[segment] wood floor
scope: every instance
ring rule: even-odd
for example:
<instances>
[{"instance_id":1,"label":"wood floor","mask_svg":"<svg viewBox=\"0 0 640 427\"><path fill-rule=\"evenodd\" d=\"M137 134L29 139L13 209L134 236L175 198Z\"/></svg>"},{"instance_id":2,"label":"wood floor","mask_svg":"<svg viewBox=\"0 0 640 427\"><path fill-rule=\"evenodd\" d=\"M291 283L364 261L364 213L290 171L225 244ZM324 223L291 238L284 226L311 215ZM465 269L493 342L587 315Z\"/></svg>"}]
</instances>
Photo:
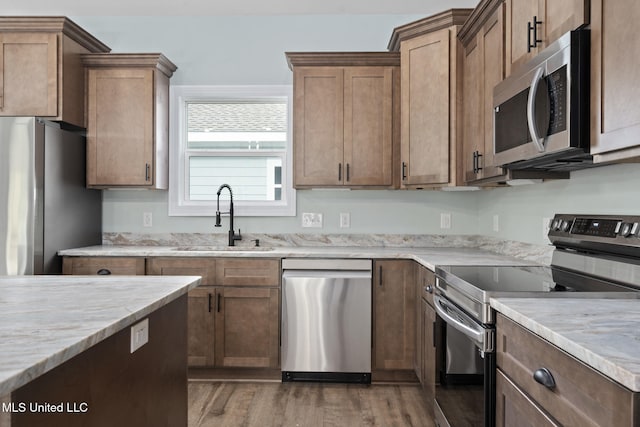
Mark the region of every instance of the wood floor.
<instances>
[{"instance_id":1,"label":"wood floor","mask_svg":"<svg viewBox=\"0 0 640 427\"><path fill-rule=\"evenodd\" d=\"M388 427L421 426L430 427L434 425L427 411L426 403L419 385L369 385L265 382L261 383L189 381L189 427L286 426L304 427L311 426L383 426Z\"/></svg>"}]
</instances>

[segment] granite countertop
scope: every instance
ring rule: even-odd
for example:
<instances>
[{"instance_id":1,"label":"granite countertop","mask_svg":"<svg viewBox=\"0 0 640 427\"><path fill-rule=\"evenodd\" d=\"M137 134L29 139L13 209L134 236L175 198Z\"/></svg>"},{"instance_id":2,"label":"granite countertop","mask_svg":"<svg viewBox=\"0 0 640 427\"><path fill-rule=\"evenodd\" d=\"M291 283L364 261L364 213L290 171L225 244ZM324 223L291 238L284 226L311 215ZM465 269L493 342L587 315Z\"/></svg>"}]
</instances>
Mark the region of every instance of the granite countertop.
<instances>
[{"instance_id":1,"label":"granite countertop","mask_svg":"<svg viewBox=\"0 0 640 427\"><path fill-rule=\"evenodd\" d=\"M173 256L196 257L208 256L215 257L260 257L283 258L289 257L364 258L412 259L432 270L438 265L531 265L537 263L476 248L446 247L386 247L364 246L302 246L262 247L255 248L247 247L201 246L132 246L104 245L58 251L58 254L64 256L113 256L154 257Z\"/></svg>"},{"instance_id":2,"label":"granite countertop","mask_svg":"<svg viewBox=\"0 0 640 427\"><path fill-rule=\"evenodd\" d=\"M152 312L185 294L199 284L201 278L188 276L110 276L0 276L0 384L0 397L22 386L96 344L145 317Z\"/></svg>"},{"instance_id":3,"label":"granite countertop","mask_svg":"<svg viewBox=\"0 0 640 427\"><path fill-rule=\"evenodd\" d=\"M640 300L590 299L507 298L491 299L491 306L512 320L558 347L589 366L631 390L640 393L640 335L638 331L640 324Z\"/></svg>"}]
</instances>

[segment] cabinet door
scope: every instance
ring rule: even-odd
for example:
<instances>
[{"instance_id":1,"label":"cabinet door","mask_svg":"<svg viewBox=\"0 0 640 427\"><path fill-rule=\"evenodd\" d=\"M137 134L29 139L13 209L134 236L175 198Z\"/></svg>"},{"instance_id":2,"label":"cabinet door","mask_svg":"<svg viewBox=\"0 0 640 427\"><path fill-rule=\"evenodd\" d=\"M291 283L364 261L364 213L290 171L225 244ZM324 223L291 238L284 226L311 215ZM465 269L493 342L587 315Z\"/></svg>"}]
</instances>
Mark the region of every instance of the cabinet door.
<instances>
[{"instance_id":1,"label":"cabinet door","mask_svg":"<svg viewBox=\"0 0 640 427\"><path fill-rule=\"evenodd\" d=\"M373 293L374 301L374 355L373 368L380 370L412 370L414 360L416 323L416 292L415 285L416 277L414 261L383 260L374 262L374 289Z\"/></svg>"},{"instance_id":2,"label":"cabinet door","mask_svg":"<svg viewBox=\"0 0 640 427\"><path fill-rule=\"evenodd\" d=\"M401 43L401 150L403 185L428 185L447 184L450 180L449 170L450 156L450 29L444 29L422 36L416 37Z\"/></svg>"},{"instance_id":3,"label":"cabinet door","mask_svg":"<svg viewBox=\"0 0 640 427\"><path fill-rule=\"evenodd\" d=\"M504 5L500 5L493 15L487 22L481 31L479 42L482 46L482 53L481 104L483 128L482 156L478 162L481 168L480 175L484 179L504 175L503 169L494 165L494 148L493 119L494 115L493 104L493 88L505 78L504 39L505 30L504 25Z\"/></svg>"},{"instance_id":4,"label":"cabinet door","mask_svg":"<svg viewBox=\"0 0 640 427\"><path fill-rule=\"evenodd\" d=\"M153 169L154 137L154 71L149 69L106 69L88 69L87 106L87 186L152 186L155 173Z\"/></svg>"},{"instance_id":5,"label":"cabinet door","mask_svg":"<svg viewBox=\"0 0 640 427\"><path fill-rule=\"evenodd\" d=\"M200 367L209 366L214 366L215 362L215 315L214 308L215 288L208 286L201 286L189 291L188 295L187 338L187 346L188 366Z\"/></svg>"},{"instance_id":6,"label":"cabinet door","mask_svg":"<svg viewBox=\"0 0 640 427\"><path fill-rule=\"evenodd\" d=\"M435 310L432 306L428 304L426 300L421 299L421 319L423 323L422 330L423 331L422 348L423 361L421 382L427 398L430 403L435 397L435 392L437 372L436 365L436 341L438 337L436 335L437 328L436 327L437 318ZM433 409L430 405L429 410Z\"/></svg>"},{"instance_id":7,"label":"cabinet door","mask_svg":"<svg viewBox=\"0 0 640 427\"><path fill-rule=\"evenodd\" d=\"M54 117L58 115L58 39L56 33L0 33L0 116L37 116Z\"/></svg>"},{"instance_id":8,"label":"cabinet door","mask_svg":"<svg viewBox=\"0 0 640 427\"><path fill-rule=\"evenodd\" d=\"M423 358L424 320L423 322L422 298L420 297L422 294L423 285L425 281L425 268L419 264L416 267L415 296L416 294L415 303L416 325L414 361L414 371L421 384L423 381Z\"/></svg>"},{"instance_id":9,"label":"cabinet door","mask_svg":"<svg viewBox=\"0 0 640 427\"><path fill-rule=\"evenodd\" d=\"M227 288L217 288L216 303L216 366L223 367L240 367L277 368L279 364L279 290L274 288Z\"/></svg>"},{"instance_id":10,"label":"cabinet door","mask_svg":"<svg viewBox=\"0 0 640 427\"><path fill-rule=\"evenodd\" d=\"M215 290L212 286L215 282L215 260L210 258L193 258L161 257L147 259L146 274L151 275L177 275L202 276L201 286L189 291L188 298L188 321L187 325L188 331L188 366L213 366L215 362L214 354L215 344L215 335L214 331L215 321L215 314L213 309Z\"/></svg>"},{"instance_id":11,"label":"cabinet door","mask_svg":"<svg viewBox=\"0 0 640 427\"><path fill-rule=\"evenodd\" d=\"M533 31L528 30L529 25L533 25L533 20L535 16L540 21L542 18L538 11L538 0L505 0L506 10L506 44L505 49L507 72L509 74L518 67L534 57L537 52L536 48L529 49L529 43L533 43ZM542 35L541 23L537 26L538 39L541 39Z\"/></svg>"},{"instance_id":12,"label":"cabinet door","mask_svg":"<svg viewBox=\"0 0 640 427\"><path fill-rule=\"evenodd\" d=\"M343 92L344 82L343 69L339 67L299 67L294 70L294 110L293 114L294 152L294 186L333 186L342 184L344 175L343 154L343 108Z\"/></svg>"},{"instance_id":13,"label":"cabinet door","mask_svg":"<svg viewBox=\"0 0 640 427\"><path fill-rule=\"evenodd\" d=\"M202 258L158 257L154 257L147 260L146 270L146 274L151 275L173 275L200 276L202 277L200 286L215 285L215 271L216 263L215 259L206 257Z\"/></svg>"},{"instance_id":14,"label":"cabinet door","mask_svg":"<svg viewBox=\"0 0 640 427\"><path fill-rule=\"evenodd\" d=\"M638 59L640 55L640 39L637 35L635 26L640 18L640 3L633 1L616 1L592 0L591 29L591 153L600 154L631 148L635 149L612 154L617 159L640 156L640 102L640 87L637 80Z\"/></svg>"},{"instance_id":15,"label":"cabinet door","mask_svg":"<svg viewBox=\"0 0 640 427\"><path fill-rule=\"evenodd\" d=\"M80 275L112 274L115 275L145 275L145 258L135 257L63 257L63 274Z\"/></svg>"},{"instance_id":16,"label":"cabinet door","mask_svg":"<svg viewBox=\"0 0 640 427\"><path fill-rule=\"evenodd\" d=\"M465 51L464 63L463 92L463 147L465 171L465 182L471 182L481 177L478 166L480 159L479 155L484 153L483 120L483 91L481 85L481 81L483 81L483 70L481 60L482 48L476 37L476 42L468 46Z\"/></svg>"},{"instance_id":17,"label":"cabinet door","mask_svg":"<svg viewBox=\"0 0 640 427\"><path fill-rule=\"evenodd\" d=\"M506 0L506 61L507 75L518 67L531 59L541 50L567 32L589 23L590 19L589 6L589 0L567 0L563 1L545 0ZM538 21L534 34L534 18Z\"/></svg>"},{"instance_id":18,"label":"cabinet door","mask_svg":"<svg viewBox=\"0 0 640 427\"><path fill-rule=\"evenodd\" d=\"M496 427L522 426L523 427L557 427L560 425L547 415L525 394L503 374L501 370L497 370L496 375Z\"/></svg>"},{"instance_id":19,"label":"cabinet door","mask_svg":"<svg viewBox=\"0 0 640 427\"><path fill-rule=\"evenodd\" d=\"M344 72L344 179L345 185L362 186L390 186L392 182L393 94L393 67L345 67Z\"/></svg>"},{"instance_id":20,"label":"cabinet door","mask_svg":"<svg viewBox=\"0 0 640 427\"><path fill-rule=\"evenodd\" d=\"M561 1L553 0L539 0L539 9L541 18L543 22L542 26L544 45L546 46L554 41L567 32L574 30L590 21L589 0L565 0Z\"/></svg>"}]
</instances>

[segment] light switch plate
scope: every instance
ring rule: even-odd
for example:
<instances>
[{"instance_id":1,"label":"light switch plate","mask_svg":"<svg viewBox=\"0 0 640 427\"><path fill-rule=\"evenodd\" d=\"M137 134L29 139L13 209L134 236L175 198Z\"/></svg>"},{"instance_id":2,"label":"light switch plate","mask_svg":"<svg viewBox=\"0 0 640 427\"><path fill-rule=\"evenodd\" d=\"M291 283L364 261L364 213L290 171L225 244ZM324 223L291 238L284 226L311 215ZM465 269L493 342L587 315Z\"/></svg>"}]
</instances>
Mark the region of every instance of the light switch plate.
<instances>
[{"instance_id":1,"label":"light switch plate","mask_svg":"<svg viewBox=\"0 0 640 427\"><path fill-rule=\"evenodd\" d=\"M349 228L350 226L350 213L340 213L340 228Z\"/></svg>"},{"instance_id":2,"label":"light switch plate","mask_svg":"<svg viewBox=\"0 0 640 427\"><path fill-rule=\"evenodd\" d=\"M440 220L440 228L443 229L450 229L451 227L451 213L441 213Z\"/></svg>"},{"instance_id":3,"label":"light switch plate","mask_svg":"<svg viewBox=\"0 0 640 427\"><path fill-rule=\"evenodd\" d=\"M131 354L137 350L149 341L149 322L148 318L147 318L131 327Z\"/></svg>"},{"instance_id":4,"label":"light switch plate","mask_svg":"<svg viewBox=\"0 0 640 427\"><path fill-rule=\"evenodd\" d=\"M152 227L152 213L150 212L144 212L143 215L143 227Z\"/></svg>"}]
</instances>

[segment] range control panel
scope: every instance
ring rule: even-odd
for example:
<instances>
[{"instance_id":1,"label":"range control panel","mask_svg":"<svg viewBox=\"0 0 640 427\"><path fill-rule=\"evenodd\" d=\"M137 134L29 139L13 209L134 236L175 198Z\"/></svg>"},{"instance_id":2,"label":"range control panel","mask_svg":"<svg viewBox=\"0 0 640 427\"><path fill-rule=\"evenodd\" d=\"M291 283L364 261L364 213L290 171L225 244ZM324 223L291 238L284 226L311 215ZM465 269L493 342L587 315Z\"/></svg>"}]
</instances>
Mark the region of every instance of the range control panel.
<instances>
[{"instance_id":1,"label":"range control panel","mask_svg":"<svg viewBox=\"0 0 640 427\"><path fill-rule=\"evenodd\" d=\"M576 240L588 242L605 242L609 244L640 247L640 216L631 216L621 215L617 216L609 215L578 215L556 214L549 224L549 238L554 244L558 241L565 239L570 240Z\"/></svg>"}]
</instances>

